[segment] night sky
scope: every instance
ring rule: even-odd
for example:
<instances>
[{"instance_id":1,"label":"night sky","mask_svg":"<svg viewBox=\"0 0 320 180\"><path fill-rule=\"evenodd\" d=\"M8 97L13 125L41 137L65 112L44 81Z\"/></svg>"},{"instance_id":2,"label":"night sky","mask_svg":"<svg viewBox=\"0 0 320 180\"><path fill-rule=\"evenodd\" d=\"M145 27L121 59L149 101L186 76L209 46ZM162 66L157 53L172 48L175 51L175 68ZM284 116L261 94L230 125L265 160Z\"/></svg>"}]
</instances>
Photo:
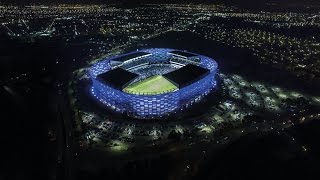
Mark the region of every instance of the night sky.
<instances>
[{"instance_id":1,"label":"night sky","mask_svg":"<svg viewBox=\"0 0 320 180\"><path fill-rule=\"evenodd\" d=\"M300 8L308 6L320 6L320 0L0 0L0 5L49 5L62 3L63 4L120 4L124 7L133 7L141 5L139 4L152 3L164 3L187 4L219 4L230 5L241 8L252 10L267 10L272 11L278 8L285 10L287 8Z\"/></svg>"},{"instance_id":2,"label":"night sky","mask_svg":"<svg viewBox=\"0 0 320 180\"><path fill-rule=\"evenodd\" d=\"M283 4L288 3L302 3L311 2L316 3L320 1L316 0L253 0L255 1L249 0L0 0L0 3L10 4L14 3L15 4L45 4L50 3L48 4L55 3L80 3L78 4L87 3L104 3L102 4L110 3L141 3L210 3L221 2L229 4L230 3L242 4L253 3L279 3Z\"/></svg>"}]
</instances>

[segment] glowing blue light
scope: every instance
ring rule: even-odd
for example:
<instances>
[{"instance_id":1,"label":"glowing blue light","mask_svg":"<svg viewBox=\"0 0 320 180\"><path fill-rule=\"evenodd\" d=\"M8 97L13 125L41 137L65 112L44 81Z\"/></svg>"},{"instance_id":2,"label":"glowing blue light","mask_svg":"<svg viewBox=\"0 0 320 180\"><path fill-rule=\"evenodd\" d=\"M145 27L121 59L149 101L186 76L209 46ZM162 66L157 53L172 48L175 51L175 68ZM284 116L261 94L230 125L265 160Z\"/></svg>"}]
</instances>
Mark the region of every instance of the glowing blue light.
<instances>
[{"instance_id":1,"label":"glowing blue light","mask_svg":"<svg viewBox=\"0 0 320 180\"><path fill-rule=\"evenodd\" d=\"M130 94L113 88L101 82L96 79L97 75L104 73L112 69L110 62L112 59L133 53L137 51L130 53L102 60L91 67L89 72L92 82L91 94L99 101L108 107L122 113L126 113L132 116L141 118L158 117L169 114L174 111L183 109L188 107L194 103L200 100L211 92L217 85L215 78L218 68L217 63L211 58L197 54L200 59L200 66L211 71L208 75L196 82L177 91L154 95L140 95ZM150 53L152 54L141 59L146 59L150 62L161 62L168 61L172 55L169 52L175 49L153 48L155 49L145 49L139 51Z\"/></svg>"}]
</instances>

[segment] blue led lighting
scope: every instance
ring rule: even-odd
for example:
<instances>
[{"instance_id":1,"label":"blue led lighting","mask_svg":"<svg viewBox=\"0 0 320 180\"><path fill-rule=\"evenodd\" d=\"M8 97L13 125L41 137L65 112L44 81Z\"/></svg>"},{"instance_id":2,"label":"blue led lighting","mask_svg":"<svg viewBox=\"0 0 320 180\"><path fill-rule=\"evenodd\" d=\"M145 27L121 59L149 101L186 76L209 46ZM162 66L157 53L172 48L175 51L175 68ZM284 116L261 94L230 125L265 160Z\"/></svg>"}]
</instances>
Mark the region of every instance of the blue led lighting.
<instances>
[{"instance_id":1,"label":"blue led lighting","mask_svg":"<svg viewBox=\"0 0 320 180\"><path fill-rule=\"evenodd\" d=\"M208 57L196 54L200 59L200 63L198 65L211 71L210 73L198 81L176 91L153 95L142 95L130 94L113 88L103 83L96 79L97 75L104 73L114 68L110 62L115 58L137 52L137 51L126 54L105 59L95 64L90 68L89 73L92 80L92 86L90 92L93 96L96 99L106 106L115 111L121 113L125 113L133 117L144 118L161 117L182 109L189 107L194 103L200 100L211 92L217 85L215 77L217 73L218 67L217 63L212 59ZM152 49L144 49L138 51L150 53L152 54L135 60L134 60L129 63L124 63L116 66L128 69L132 69L136 66L140 68L141 64L146 62L157 63L165 63L167 64L172 56L169 52L175 49L154 48ZM148 64L144 65L148 67ZM177 67L180 65L174 65Z\"/></svg>"}]
</instances>

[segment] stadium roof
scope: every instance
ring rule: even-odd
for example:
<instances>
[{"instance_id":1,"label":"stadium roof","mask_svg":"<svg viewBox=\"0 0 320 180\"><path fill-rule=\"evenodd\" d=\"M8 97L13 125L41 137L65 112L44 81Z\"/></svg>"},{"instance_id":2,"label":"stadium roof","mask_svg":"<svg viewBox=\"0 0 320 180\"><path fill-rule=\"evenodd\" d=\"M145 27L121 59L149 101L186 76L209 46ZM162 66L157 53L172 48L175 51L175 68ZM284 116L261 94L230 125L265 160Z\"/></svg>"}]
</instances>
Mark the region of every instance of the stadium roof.
<instances>
[{"instance_id":1,"label":"stadium roof","mask_svg":"<svg viewBox=\"0 0 320 180\"><path fill-rule=\"evenodd\" d=\"M105 83L112 87L116 89L121 90L125 87L137 77L138 75L134 73L128 71L121 68L117 68L101 74L100 73L97 77L97 79L104 83Z\"/></svg>"},{"instance_id":2,"label":"stadium roof","mask_svg":"<svg viewBox=\"0 0 320 180\"><path fill-rule=\"evenodd\" d=\"M209 73L209 70L192 64L189 64L181 68L171 72L163 75L163 77L164 77L176 85L177 87L182 88L191 84L195 82L203 77Z\"/></svg>"},{"instance_id":3,"label":"stadium roof","mask_svg":"<svg viewBox=\"0 0 320 180\"><path fill-rule=\"evenodd\" d=\"M114 59L111 60L113 61L117 61L124 62L129 60L135 58L146 55L150 54L151 53L141 52L136 52L134 53L133 53L126 55L118 57Z\"/></svg>"},{"instance_id":4,"label":"stadium roof","mask_svg":"<svg viewBox=\"0 0 320 180\"><path fill-rule=\"evenodd\" d=\"M188 57L186 58L196 56L198 55L191 53L182 51L174 50L176 51L172 51L169 53L181 56L186 57Z\"/></svg>"}]
</instances>

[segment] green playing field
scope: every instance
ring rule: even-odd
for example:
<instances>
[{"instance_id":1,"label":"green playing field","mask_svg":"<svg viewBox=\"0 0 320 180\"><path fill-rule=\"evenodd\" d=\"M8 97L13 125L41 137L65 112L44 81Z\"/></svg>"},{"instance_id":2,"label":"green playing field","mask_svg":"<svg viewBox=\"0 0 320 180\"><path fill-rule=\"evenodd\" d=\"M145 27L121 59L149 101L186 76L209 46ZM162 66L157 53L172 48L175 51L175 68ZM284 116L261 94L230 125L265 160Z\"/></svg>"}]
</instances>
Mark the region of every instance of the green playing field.
<instances>
[{"instance_id":1,"label":"green playing field","mask_svg":"<svg viewBox=\"0 0 320 180\"><path fill-rule=\"evenodd\" d=\"M143 80L128 86L122 90L125 92L133 94L159 94L161 93L173 91L178 89L177 87L165 78L160 75L156 75L145 79Z\"/></svg>"}]
</instances>

